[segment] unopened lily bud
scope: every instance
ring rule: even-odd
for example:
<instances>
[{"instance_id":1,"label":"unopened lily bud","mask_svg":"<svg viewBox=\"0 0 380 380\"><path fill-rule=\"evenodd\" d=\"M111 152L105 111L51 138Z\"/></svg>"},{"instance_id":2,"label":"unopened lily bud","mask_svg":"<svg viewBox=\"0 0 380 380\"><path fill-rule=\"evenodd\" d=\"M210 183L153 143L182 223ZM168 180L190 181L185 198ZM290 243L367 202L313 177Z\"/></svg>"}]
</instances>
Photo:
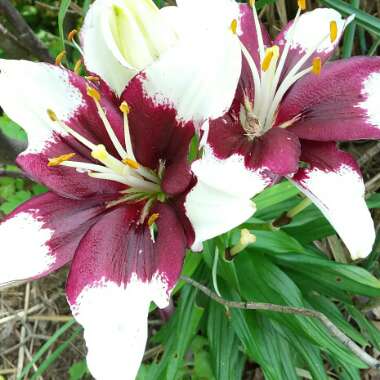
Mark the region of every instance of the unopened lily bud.
<instances>
[{"instance_id":1,"label":"unopened lily bud","mask_svg":"<svg viewBox=\"0 0 380 380\"><path fill-rule=\"evenodd\" d=\"M156 59L176 41L176 36L160 13L159 15L159 10L152 0L141 0L137 1L125 0L122 2L115 2L112 6L112 10L109 22L114 41L126 63L137 70L143 69Z\"/></svg>"},{"instance_id":2,"label":"unopened lily bud","mask_svg":"<svg viewBox=\"0 0 380 380\"><path fill-rule=\"evenodd\" d=\"M256 242L256 236L251 233L248 229L242 229L241 232L240 240L235 246L231 248L230 252L231 256L234 256L243 251L248 245L253 244Z\"/></svg>"}]
</instances>

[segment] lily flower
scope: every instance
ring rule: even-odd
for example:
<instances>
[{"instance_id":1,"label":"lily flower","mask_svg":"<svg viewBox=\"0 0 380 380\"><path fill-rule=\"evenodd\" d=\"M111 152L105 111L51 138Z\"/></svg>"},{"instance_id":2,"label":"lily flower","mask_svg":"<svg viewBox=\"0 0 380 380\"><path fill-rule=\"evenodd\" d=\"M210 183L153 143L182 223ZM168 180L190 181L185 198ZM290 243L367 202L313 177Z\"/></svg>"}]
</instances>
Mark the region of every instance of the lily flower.
<instances>
[{"instance_id":1,"label":"lily flower","mask_svg":"<svg viewBox=\"0 0 380 380\"><path fill-rule=\"evenodd\" d=\"M336 142L380 138L380 113L378 107L380 96L380 58L357 57L324 64L333 55L346 26L353 19L343 20L338 12L331 9L319 9L301 14L306 7L304 1L300 1L297 16L277 37L273 42L259 21L253 0L249 5L240 5L241 14L239 39L244 59L241 77L232 107L224 116L212 120L204 129L204 157L193 164L192 168L199 181L188 196L195 195L205 187L222 189L233 196L239 195L245 199L249 199L285 176L316 204L338 233L349 250L353 259L365 258L371 251L375 237L374 225L364 199L365 188L358 164L349 154L338 149ZM244 221L242 213L236 216L237 225Z\"/></svg>"},{"instance_id":2,"label":"lily flower","mask_svg":"<svg viewBox=\"0 0 380 380\"><path fill-rule=\"evenodd\" d=\"M128 81L128 86L119 94L119 90L112 91L102 77L91 75L83 78L63 67L24 61L0 60L0 105L7 115L27 131L29 148L16 159L18 164L30 178L45 185L50 192L28 201L6 217L0 225L0 238L4 248L0 255L0 285L41 278L69 263L70 269L67 285L67 298L76 319L83 327L88 350L88 365L95 379L134 379L143 357L147 336L147 318L151 301L161 308L168 306L170 295L179 277L186 247L198 248L202 237L211 238L229 229L228 212L237 203L229 204L230 197L218 191L209 205L201 196L188 199L189 191L196 182L188 160L189 145L197 126L208 118L222 115L232 101L241 69L241 60L235 58L240 46L231 29L231 16L239 16L238 8L233 1L225 0L226 4L234 6L205 25L199 19L193 2L182 0L189 16L196 17L195 23L187 22L195 31L193 38L188 38L185 21L178 26L179 41L141 72ZM174 6L170 11L173 24L179 19L181 12ZM210 224L210 214L216 225Z\"/></svg>"}]
</instances>

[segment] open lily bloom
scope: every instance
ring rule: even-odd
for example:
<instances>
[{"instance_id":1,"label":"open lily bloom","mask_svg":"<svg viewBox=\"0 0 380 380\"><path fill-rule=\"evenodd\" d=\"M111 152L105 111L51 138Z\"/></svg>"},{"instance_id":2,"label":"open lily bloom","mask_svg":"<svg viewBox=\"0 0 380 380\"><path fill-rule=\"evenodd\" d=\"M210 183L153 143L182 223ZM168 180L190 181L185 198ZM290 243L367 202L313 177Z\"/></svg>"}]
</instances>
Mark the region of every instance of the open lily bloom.
<instances>
[{"instance_id":1,"label":"open lily bloom","mask_svg":"<svg viewBox=\"0 0 380 380\"><path fill-rule=\"evenodd\" d=\"M342 238L354 259L366 257L371 251L375 236L373 223L364 199L365 188L358 165L350 155L337 149L336 141L380 138L380 113L378 107L380 96L380 58L357 57L324 65L334 51L350 19L344 21L338 12L330 9L319 9L301 14L306 2L299 1L299 9L296 19L287 26L273 42L260 24L254 7L242 5L239 37L244 58L242 74L232 107L224 116L211 121L204 132L205 150L204 157L193 164L193 170L199 181L190 194L195 194L204 186L223 188L231 194L250 198L278 180L282 176L286 176L318 206ZM222 175L218 181L214 180L218 173Z\"/></svg>"},{"instance_id":2,"label":"open lily bloom","mask_svg":"<svg viewBox=\"0 0 380 380\"><path fill-rule=\"evenodd\" d=\"M239 17L238 7L233 1L225 0L229 10L214 18L215 24L205 23L197 15L200 4L185 0L180 3L195 17L196 32L192 39L184 23L178 24L175 44L167 43L162 54L133 67L133 75L118 75L120 67L109 55L104 62L102 46L91 52L86 37L82 38L84 59L91 74L104 74L105 78L93 75L83 78L61 67L22 61L0 60L0 105L10 118L23 127L28 134L28 149L18 157L17 163L31 178L45 185L51 191L25 203L0 223L0 238L6 248L0 255L0 285L43 277L69 263L71 267L67 285L68 300L76 318L84 326L89 368L96 379L134 379L144 352L147 335L147 317L151 301L161 308L167 306L170 294L180 274L186 247L199 247L200 235L209 238L229 230L228 212L236 200L217 192L209 206L200 193L188 200L188 193L196 181L188 161L188 149L196 126L211 116L216 117L223 114L231 104L241 70L240 47L230 28L232 17ZM146 2L124 0L119 2L121 15L130 12L128 21L142 29L146 10L158 11ZM93 17L96 10L105 1L99 0L94 3L87 19L84 35L90 24L97 38L104 38L103 30ZM166 19L174 28L181 12L178 7L168 7ZM95 52L103 66L92 67L97 58ZM216 225L211 225L208 213L212 214ZM200 206L207 206L203 215L198 212ZM107 75L112 72L116 74L117 82ZM214 4L214 0L208 0L201 4ZM120 29L127 27L124 19ZM207 78L210 87L203 86ZM146 70L137 73L146 64Z\"/></svg>"}]
</instances>

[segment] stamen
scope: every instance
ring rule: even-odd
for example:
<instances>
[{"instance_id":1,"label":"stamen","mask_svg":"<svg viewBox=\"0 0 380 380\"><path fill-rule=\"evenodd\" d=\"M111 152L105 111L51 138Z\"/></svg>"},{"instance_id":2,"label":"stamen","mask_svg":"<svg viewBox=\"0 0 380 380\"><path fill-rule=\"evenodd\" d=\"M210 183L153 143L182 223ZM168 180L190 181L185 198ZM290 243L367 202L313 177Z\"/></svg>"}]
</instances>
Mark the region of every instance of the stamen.
<instances>
[{"instance_id":1,"label":"stamen","mask_svg":"<svg viewBox=\"0 0 380 380\"><path fill-rule=\"evenodd\" d=\"M58 166L64 162L67 161L71 160L76 154L74 153L69 153L53 158L49 159L48 166L49 167L54 167Z\"/></svg>"},{"instance_id":2,"label":"stamen","mask_svg":"<svg viewBox=\"0 0 380 380\"><path fill-rule=\"evenodd\" d=\"M302 11L306 10L307 6L306 5L306 0L298 0L298 5L299 9L303 10Z\"/></svg>"},{"instance_id":3,"label":"stamen","mask_svg":"<svg viewBox=\"0 0 380 380\"><path fill-rule=\"evenodd\" d=\"M331 21L330 24L330 39L331 43L334 43L336 40L338 36L338 31L337 22L335 21Z\"/></svg>"},{"instance_id":4,"label":"stamen","mask_svg":"<svg viewBox=\"0 0 380 380\"><path fill-rule=\"evenodd\" d=\"M100 80L100 78L96 76L85 76L84 78L89 81L92 82L99 82Z\"/></svg>"},{"instance_id":5,"label":"stamen","mask_svg":"<svg viewBox=\"0 0 380 380\"><path fill-rule=\"evenodd\" d=\"M130 158L126 158L122 160L123 163L127 165L131 168L137 170L135 169L139 169L140 166L139 163L134 160L128 159Z\"/></svg>"},{"instance_id":6,"label":"stamen","mask_svg":"<svg viewBox=\"0 0 380 380\"><path fill-rule=\"evenodd\" d=\"M265 72L269 69L271 62L273 58L274 54L273 50L271 50L270 48L266 50L266 54L262 63L262 70Z\"/></svg>"},{"instance_id":7,"label":"stamen","mask_svg":"<svg viewBox=\"0 0 380 380\"><path fill-rule=\"evenodd\" d=\"M123 101L121 105L120 106L120 110L122 111L124 119L124 133L125 147L129 157L134 160L136 161L133 151L130 134L129 127L129 123L128 116L131 110L127 102Z\"/></svg>"},{"instance_id":8,"label":"stamen","mask_svg":"<svg viewBox=\"0 0 380 380\"><path fill-rule=\"evenodd\" d=\"M237 34L238 21L235 18L231 23L231 24L230 28L233 34Z\"/></svg>"},{"instance_id":9,"label":"stamen","mask_svg":"<svg viewBox=\"0 0 380 380\"><path fill-rule=\"evenodd\" d=\"M58 54L55 60L55 64L58 66L59 66L63 63L62 62L66 55L66 51L64 50Z\"/></svg>"},{"instance_id":10,"label":"stamen","mask_svg":"<svg viewBox=\"0 0 380 380\"><path fill-rule=\"evenodd\" d=\"M79 75L81 71L82 65L82 59L78 59L75 64L74 68L74 72Z\"/></svg>"},{"instance_id":11,"label":"stamen","mask_svg":"<svg viewBox=\"0 0 380 380\"><path fill-rule=\"evenodd\" d=\"M317 57L313 59L312 69L312 73L316 75L320 75L321 74L322 66L322 61L320 57Z\"/></svg>"},{"instance_id":12,"label":"stamen","mask_svg":"<svg viewBox=\"0 0 380 380\"><path fill-rule=\"evenodd\" d=\"M91 150L93 150L97 147L92 143L84 137L78 133L61 121L58 118L56 114L53 110L49 109L48 108L47 113L48 115L51 120L51 121L55 122L64 130L68 133L70 134L85 146Z\"/></svg>"},{"instance_id":13,"label":"stamen","mask_svg":"<svg viewBox=\"0 0 380 380\"><path fill-rule=\"evenodd\" d=\"M266 54L262 63L262 70L265 72L269 69L273 60L273 58L278 59L279 53L279 47L275 45L276 46L271 47L266 50Z\"/></svg>"},{"instance_id":14,"label":"stamen","mask_svg":"<svg viewBox=\"0 0 380 380\"><path fill-rule=\"evenodd\" d=\"M134 177L124 177L115 173L88 173L89 177L105 180L109 180L113 181L118 182L131 187L143 191L151 193L156 193L160 191L160 187L156 184L151 183L143 180L140 180Z\"/></svg>"},{"instance_id":15,"label":"stamen","mask_svg":"<svg viewBox=\"0 0 380 380\"><path fill-rule=\"evenodd\" d=\"M90 172L109 173L113 173L113 172L110 168L100 165L93 164L81 162L71 161L66 161L61 164L61 166L63 166L70 167L76 169L80 170L78 171Z\"/></svg>"},{"instance_id":16,"label":"stamen","mask_svg":"<svg viewBox=\"0 0 380 380\"><path fill-rule=\"evenodd\" d=\"M264 60L265 49L262 31L261 26L261 24L259 20L254 0L249 0L249 4L252 9L253 13L253 17L256 30L256 33L258 42L260 61Z\"/></svg>"},{"instance_id":17,"label":"stamen","mask_svg":"<svg viewBox=\"0 0 380 380\"><path fill-rule=\"evenodd\" d=\"M69 32L67 38L69 42L73 42L73 41L75 37L78 33L78 30L74 29L73 30Z\"/></svg>"},{"instance_id":18,"label":"stamen","mask_svg":"<svg viewBox=\"0 0 380 380\"><path fill-rule=\"evenodd\" d=\"M253 78L255 90L254 95L254 110L256 111L259 106L259 94L261 86L261 82L260 75L258 71L258 69L252 57L247 49L244 45L244 44L240 42L240 44L243 55L247 61L249 65Z\"/></svg>"},{"instance_id":19,"label":"stamen","mask_svg":"<svg viewBox=\"0 0 380 380\"><path fill-rule=\"evenodd\" d=\"M99 92L94 88L88 85L87 90L87 94L91 97L92 97L95 103L100 117L112 142L120 157L123 159L127 157L127 153L124 148L123 148L112 127L104 111L99 102L100 102L101 96Z\"/></svg>"},{"instance_id":20,"label":"stamen","mask_svg":"<svg viewBox=\"0 0 380 380\"><path fill-rule=\"evenodd\" d=\"M149 218L147 223L150 228L157 220L158 220L160 215L158 214L160 213L153 213Z\"/></svg>"},{"instance_id":21,"label":"stamen","mask_svg":"<svg viewBox=\"0 0 380 380\"><path fill-rule=\"evenodd\" d=\"M101 98L101 97L100 93L94 88L89 86L87 88L87 95L94 99L97 102L99 102Z\"/></svg>"}]
</instances>

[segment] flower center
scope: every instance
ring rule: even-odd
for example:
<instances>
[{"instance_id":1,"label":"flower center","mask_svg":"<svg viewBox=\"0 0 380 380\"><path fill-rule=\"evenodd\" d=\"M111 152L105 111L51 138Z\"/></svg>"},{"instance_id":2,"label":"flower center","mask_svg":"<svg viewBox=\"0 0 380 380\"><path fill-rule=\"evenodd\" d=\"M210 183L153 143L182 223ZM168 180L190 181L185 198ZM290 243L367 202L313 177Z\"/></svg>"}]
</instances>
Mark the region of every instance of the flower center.
<instances>
[{"instance_id":1,"label":"flower center","mask_svg":"<svg viewBox=\"0 0 380 380\"><path fill-rule=\"evenodd\" d=\"M96 145L68 126L59 119L53 110L47 110L48 115L53 122L57 123L62 130L69 134L91 151L91 157L96 160L98 164L83 162L71 161L75 157L75 153L70 153L57 157L49 159L48 166L52 167L61 166L69 167L81 172L87 173L90 177L104 180L108 180L120 183L126 185L127 189L120 192L120 198L107 203L107 207L112 207L127 202L147 201L141 215L142 223L148 215L151 207L156 200L164 201L166 196L161 189L161 184L162 178L165 168L165 163L161 161L157 173L154 171L139 164L136 160L133 150L130 135L128 117L130 109L126 101L121 104L120 109L123 114L124 120L124 147L120 142L115 133L109 121L105 112L100 103L101 99L101 94L94 88L88 85L87 94L95 101L99 116L103 123L106 130L119 157L115 157L109 153L104 145Z\"/></svg>"},{"instance_id":2,"label":"flower center","mask_svg":"<svg viewBox=\"0 0 380 380\"><path fill-rule=\"evenodd\" d=\"M242 108L247 111L244 115L241 111L240 118L242 126L248 137L252 139L265 133L272 127L275 121L280 103L287 92L294 83L309 73L320 74L322 67L322 61L320 57L314 58L311 66L305 69L302 69L319 48L329 40L333 44L338 37L338 29L336 21L330 21L330 31L319 40L318 43L306 50L299 60L289 71L284 77L283 74L286 61L295 36L295 32L301 15L301 11L306 9L305 1L298 1L298 11L292 26L287 33L288 38L284 47L280 55L280 48L275 45L266 49L254 1L248 1L253 11L253 15L258 41L259 53L261 64L258 68L247 48L241 43L241 49L243 54L249 65L252 74L254 87L254 104L247 108L247 100ZM281 125L280 127L285 128L293 124L296 118Z\"/></svg>"}]
</instances>

